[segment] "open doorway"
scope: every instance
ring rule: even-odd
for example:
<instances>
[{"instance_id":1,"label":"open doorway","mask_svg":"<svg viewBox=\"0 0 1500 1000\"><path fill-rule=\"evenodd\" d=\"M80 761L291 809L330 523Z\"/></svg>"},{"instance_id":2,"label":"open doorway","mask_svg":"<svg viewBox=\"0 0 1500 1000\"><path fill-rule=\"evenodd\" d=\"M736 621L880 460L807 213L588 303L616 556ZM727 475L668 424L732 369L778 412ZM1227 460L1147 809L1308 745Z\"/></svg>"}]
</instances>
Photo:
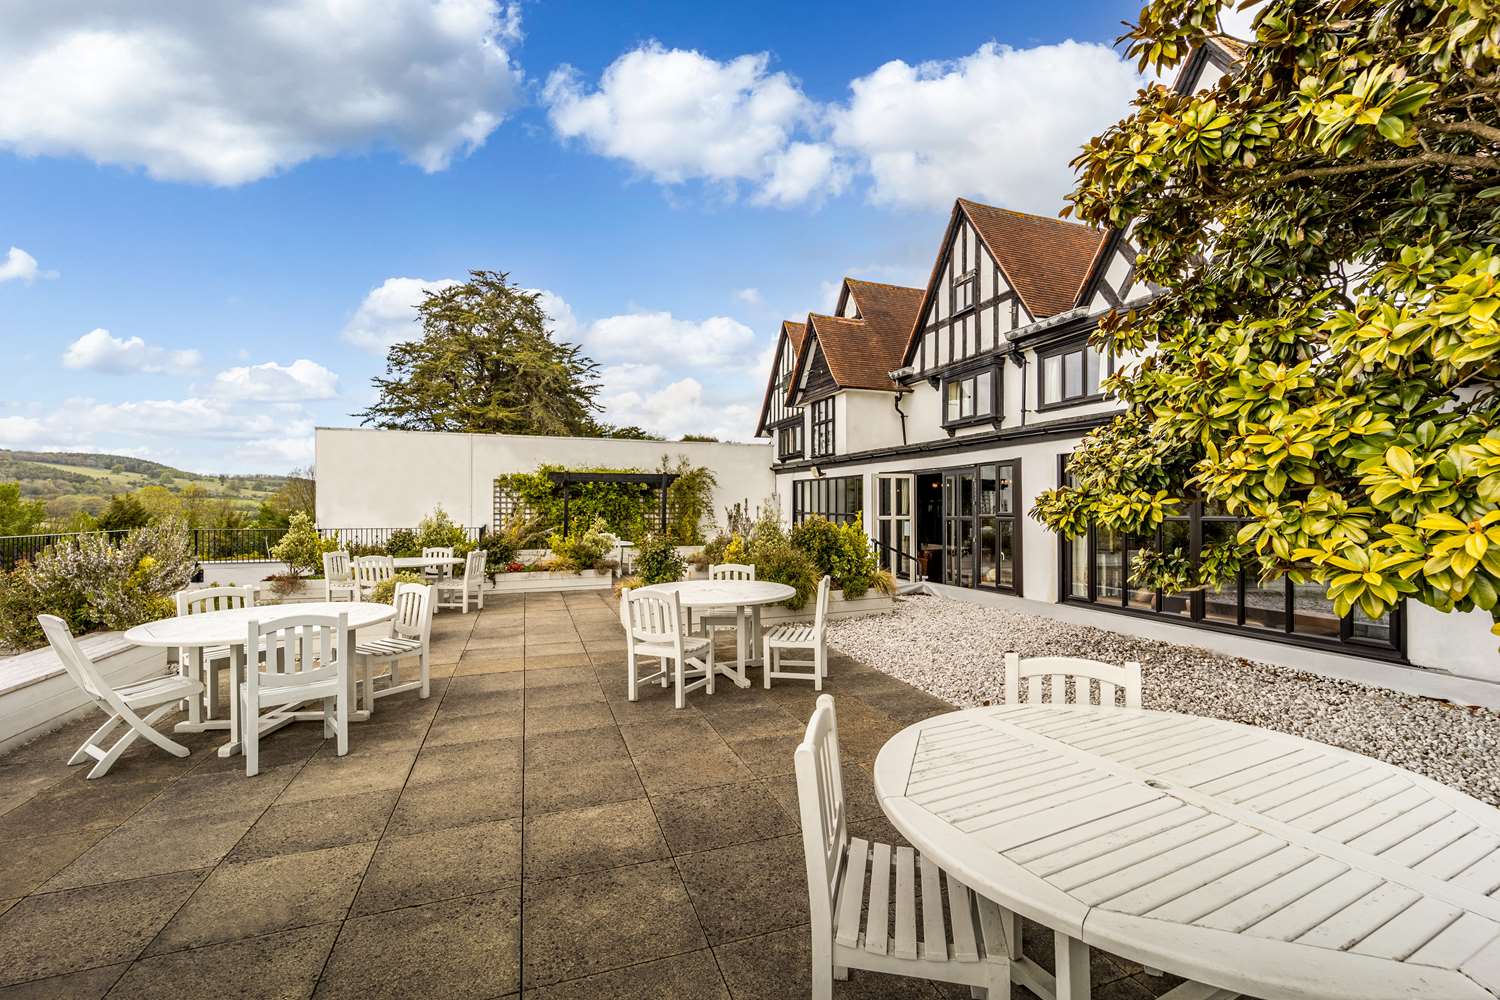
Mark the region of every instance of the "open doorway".
<instances>
[{"instance_id":1,"label":"open doorway","mask_svg":"<svg viewBox=\"0 0 1500 1000\"><path fill-rule=\"evenodd\" d=\"M942 479L941 473L919 474L915 477L916 491L916 534L920 576L928 580L939 582L944 581L943 546L944 535Z\"/></svg>"}]
</instances>

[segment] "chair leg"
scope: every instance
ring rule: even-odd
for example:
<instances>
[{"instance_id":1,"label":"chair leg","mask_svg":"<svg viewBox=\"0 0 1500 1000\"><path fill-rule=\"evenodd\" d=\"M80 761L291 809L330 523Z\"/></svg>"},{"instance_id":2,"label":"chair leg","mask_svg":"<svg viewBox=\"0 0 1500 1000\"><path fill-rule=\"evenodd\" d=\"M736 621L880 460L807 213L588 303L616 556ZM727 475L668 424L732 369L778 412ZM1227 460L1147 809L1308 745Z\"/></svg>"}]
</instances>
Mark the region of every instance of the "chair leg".
<instances>
[{"instance_id":1,"label":"chair leg","mask_svg":"<svg viewBox=\"0 0 1500 1000\"><path fill-rule=\"evenodd\" d=\"M633 646L627 650L627 700L633 702L638 701L637 668L636 655Z\"/></svg>"},{"instance_id":2,"label":"chair leg","mask_svg":"<svg viewBox=\"0 0 1500 1000\"><path fill-rule=\"evenodd\" d=\"M428 699L430 692L430 656L428 648L424 646L420 654L420 678L421 684L419 693L420 699Z\"/></svg>"},{"instance_id":3,"label":"chair leg","mask_svg":"<svg viewBox=\"0 0 1500 1000\"><path fill-rule=\"evenodd\" d=\"M338 757L347 755L349 747L349 722L350 704L348 698L348 690L346 685L340 685L335 701L336 707L336 749Z\"/></svg>"},{"instance_id":4,"label":"chair leg","mask_svg":"<svg viewBox=\"0 0 1500 1000\"><path fill-rule=\"evenodd\" d=\"M68 761L70 767L95 758L87 752L89 748L99 746L104 738L119 725L124 721L118 714L110 713L108 719L86 739Z\"/></svg>"},{"instance_id":5,"label":"chair leg","mask_svg":"<svg viewBox=\"0 0 1500 1000\"><path fill-rule=\"evenodd\" d=\"M823 683L826 673L826 648L821 644L814 649L814 670L815 690L819 691L823 690Z\"/></svg>"},{"instance_id":6,"label":"chair leg","mask_svg":"<svg viewBox=\"0 0 1500 1000\"><path fill-rule=\"evenodd\" d=\"M258 775L259 711L258 706L250 706L242 694L239 700L241 707L240 718L242 747L246 763L246 776Z\"/></svg>"},{"instance_id":7,"label":"chair leg","mask_svg":"<svg viewBox=\"0 0 1500 1000\"><path fill-rule=\"evenodd\" d=\"M684 690L685 680L685 656L678 656L674 660L675 689L674 702L675 708L679 710L685 708L685 694Z\"/></svg>"},{"instance_id":8,"label":"chair leg","mask_svg":"<svg viewBox=\"0 0 1500 1000\"><path fill-rule=\"evenodd\" d=\"M716 672L715 659L715 651L711 641L708 647L706 658L707 672L706 694L713 695L715 690L715 676Z\"/></svg>"},{"instance_id":9,"label":"chair leg","mask_svg":"<svg viewBox=\"0 0 1500 1000\"><path fill-rule=\"evenodd\" d=\"M774 663L775 651L769 639L763 642L762 668L763 672L763 687L768 690L771 688L772 676L775 668Z\"/></svg>"},{"instance_id":10,"label":"chair leg","mask_svg":"<svg viewBox=\"0 0 1500 1000\"><path fill-rule=\"evenodd\" d=\"M811 990L812 1000L831 1000L833 993L833 982L834 978L847 978L847 969L843 969L844 975L840 977L832 961L830 931L830 940L826 942L822 941L815 941L812 949Z\"/></svg>"}]
</instances>

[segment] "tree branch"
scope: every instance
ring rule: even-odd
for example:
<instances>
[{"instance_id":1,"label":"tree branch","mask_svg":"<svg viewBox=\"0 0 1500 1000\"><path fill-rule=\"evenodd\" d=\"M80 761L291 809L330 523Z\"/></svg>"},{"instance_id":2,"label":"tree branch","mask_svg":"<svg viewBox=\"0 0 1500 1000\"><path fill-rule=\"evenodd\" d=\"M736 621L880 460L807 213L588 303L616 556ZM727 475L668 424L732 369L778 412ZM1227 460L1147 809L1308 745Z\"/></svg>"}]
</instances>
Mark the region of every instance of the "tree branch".
<instances>
[{"instance_id":1,"label":"tree branch","mask_svg":"<svg viewBox=\"0 0 1500 1000\"><path fill-rule=\"evenodd\" d=\"M1453 122L1429 122L1422 125L1423 129L1449 134L1463 134L1475 137L1491 143L1500 143L1500 129L1492 126L1473 121L1457 121Z\"/></svg>"}]
</instances>

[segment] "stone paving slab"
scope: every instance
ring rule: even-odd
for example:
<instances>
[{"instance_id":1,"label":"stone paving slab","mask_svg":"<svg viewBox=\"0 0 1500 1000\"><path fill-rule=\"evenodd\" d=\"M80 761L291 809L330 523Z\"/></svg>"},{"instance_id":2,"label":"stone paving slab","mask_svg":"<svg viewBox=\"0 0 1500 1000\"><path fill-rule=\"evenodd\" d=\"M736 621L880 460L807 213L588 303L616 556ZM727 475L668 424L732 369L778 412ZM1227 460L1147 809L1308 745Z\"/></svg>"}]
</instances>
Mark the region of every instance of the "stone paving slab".
<instances>
[{"instance_id":1,"label":"stone paving slab","mask_svg":"<svg viewBox=\"0 0 1500 1000\"><path fill-rule=\"evenodd\" d=\"M816 697L807 684L737 689L726 681L675 711L670 690L653 687L627 701L622 637L608 592L492 597L482 612L437 616L431 698L407 693L378 701L372 721L352 727L349 756L338 758L317 724L296 724L264 739L261 775L245 779L242 758L219 759L213 733L184 738L194 753L182 760L138 746L104 779L90 782L63 762L98 720L84 719L0 758L0 999L208 996L358 998L769 1000L808 995L809 963L805 881L791 756ZM837 699L852 833L898 843L874 799L869 766L884 741L911 722L950 707L836 652L827 688ZM1151 1000L1177 982L1099 953L1093 967L1096 1000ZM965 998L969 992L922 981L855 972L836 998ZM1050 934L1029 926L1025 949L1050 969Z\"/></svg>"}]
</instances>

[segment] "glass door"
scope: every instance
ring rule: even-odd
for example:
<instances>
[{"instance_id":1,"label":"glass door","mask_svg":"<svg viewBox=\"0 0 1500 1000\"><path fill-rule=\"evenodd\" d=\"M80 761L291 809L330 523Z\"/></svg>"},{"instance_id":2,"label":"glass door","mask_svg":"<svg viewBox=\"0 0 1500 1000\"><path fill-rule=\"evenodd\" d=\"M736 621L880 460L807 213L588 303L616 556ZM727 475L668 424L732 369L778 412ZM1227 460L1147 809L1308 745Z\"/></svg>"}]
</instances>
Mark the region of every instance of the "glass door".
<instances>
[{"instance_id":1,"label":"glass door","mask_svg":"<svg viewBox=\"0 0 1500 1000\"><path fill-rule=\"evenodd\" d=\"M944 583L955 586L972 587L975 581L975 509L976 475L972 468L943 473L945 539Z\"/></svg>"},{"instance_id":2,"label":"glass door","mask_svg":"<svg viewBox=\"0 0 1500 1000\"><path fill-rule=\"evenodd\" d=\"M880 564L900 580L915 580L918 576L914 527L914 510L915 476L910 474L880 475L876 477L876 537L879 543Z\"/></svg>"},{"instance_id":3,"label":"glass door","mask_svg":"<svg viewBox=\"0 0 1500 1000\"><path fill-rule=\"evenodd\" d=\"M1019 462L1012 460L943 471L944 567L941 581L953 586L973 587L1019 593Z\"/></svg>"}]
</instances>

